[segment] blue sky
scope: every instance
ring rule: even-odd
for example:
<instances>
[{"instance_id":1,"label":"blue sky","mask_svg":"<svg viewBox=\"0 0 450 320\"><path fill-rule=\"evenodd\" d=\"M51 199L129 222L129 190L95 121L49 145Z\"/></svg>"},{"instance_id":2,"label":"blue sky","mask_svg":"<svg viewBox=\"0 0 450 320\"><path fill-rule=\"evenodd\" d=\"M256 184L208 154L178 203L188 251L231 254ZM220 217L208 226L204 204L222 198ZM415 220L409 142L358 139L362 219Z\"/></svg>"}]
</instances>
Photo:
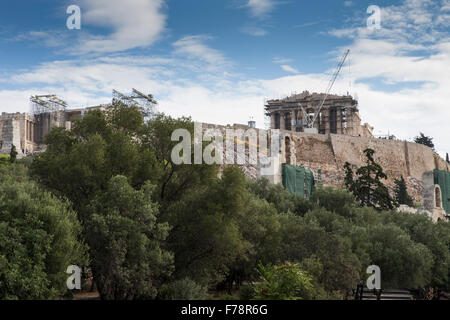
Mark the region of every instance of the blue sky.
<instances>
[{"instance_id":1,"label":"blue sky","mask_svg":"<svg viewBox=\"0 0 450 320\"><path fill-rule=\"evenodd\" d=\"M375 127L375 134L393 133L401 138L410 139L421 131L433 136L440 152L450 152L448 129L450 89L450 0L351 1L329 0L305 1L280 0L42 0L3 0L0 4L0 112L27 111L29 107L28 98L33 94L56 93L67 101L73 108L109 102L112 89L128 92L133 88L154 94L159 102L159 110L174 116L189 115L195 120L213 123L246 123L250 117L255 118L259 127L264 126L263 111L264 99L280 97L305 90L317 92L325 90L331 73L346 48L351 50L350 58L332 92L339 94L349 93L358 97L363 122L368 122ZM68 30L66 25L68 5L77 5L81 8L82 30ZM367 23L369 5L378 5L381 10L380 30L368 30Z\"/></svg>"}]
</instances>

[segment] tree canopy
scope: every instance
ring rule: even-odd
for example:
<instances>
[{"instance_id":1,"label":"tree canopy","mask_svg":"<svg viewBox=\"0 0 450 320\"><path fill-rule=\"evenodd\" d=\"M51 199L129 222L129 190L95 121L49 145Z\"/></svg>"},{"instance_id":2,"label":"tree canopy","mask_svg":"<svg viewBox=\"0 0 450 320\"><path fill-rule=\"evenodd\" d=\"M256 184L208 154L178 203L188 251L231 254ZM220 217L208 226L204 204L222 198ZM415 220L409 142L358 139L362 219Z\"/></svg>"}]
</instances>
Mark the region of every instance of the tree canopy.
<instances>
[{"instance_id":1,"label":"tree canopy","mask_svg":"<svg viewBox=\"0 0 450 320\"><path fill-rule=\"evenodd\" d=\"M394 208L394 202L390 195L387 187L383 184L382 180L387 179L387 175L383 171L382 167L374 161L374 155L375 151L372 149L365 149L364 153L366 157L366 165L357 169L356 173L357 177L353 180L353 171L348 161L345 165L346 175L345 180L345 184L349 191L353 193L356 199L364 206L372 207L381 210L389 210Z\"/></svg>"},{"instance_id":2,"label":"tree canopy","mask_svg":"<svg viewBox=\"0 0 450 320\"><path fill-rule=\"evenodd\" d=\"M21 165L16 164L9 166L0 165L0 299L44 299L57 298L67 293L66 282L67 277L66 270L69 265L88 266L88 257L86 247L80 238L82 229L75 212L70 208L70 204L66 201L59 200L48 192L43 190L34 182L29 180L26 169Z\"/></svg>"},{"instance_id":3,"label":"tree canopy","mask_svg":"<svg viewBox=\"0 0 450 320\"><path fill-rule=\"evenodd\" d=\"M414 142L420 144L427 146L433 149L434 151L435 144L434 146L433 139L434 138L425 135L425 134L421 132L419 135L414 138Z\"/></svg>"}]
</instances>

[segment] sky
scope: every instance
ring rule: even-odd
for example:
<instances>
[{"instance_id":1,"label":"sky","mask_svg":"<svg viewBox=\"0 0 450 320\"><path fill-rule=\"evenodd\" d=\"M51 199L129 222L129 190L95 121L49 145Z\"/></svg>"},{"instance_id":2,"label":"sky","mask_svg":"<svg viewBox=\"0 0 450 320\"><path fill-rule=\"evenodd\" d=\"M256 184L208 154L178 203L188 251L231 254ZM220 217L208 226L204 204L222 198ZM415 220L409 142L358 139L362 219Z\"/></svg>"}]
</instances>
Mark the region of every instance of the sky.
<instances>
[{"instance_id":1,"label":"sky","mask_svg":"<svg viewBox=\"0 0 450 320\"><path fill-rule=\"evenodd\" d=\"M19 0L1 0L0 5L0 112L26 112L30 110L29 97L38 94L56 94L68 102L72 109L111 102L113 88L127 94L134 88L154 95L158 102L158 110L172 116L191 116L194 121L221 124L246 123L251 119L256 120L258 127L265 127L264 101L304 91L324 92L333 72L346 49L350 49L350 54L331 92L335 94L350 94L357 98L362 119L375 127L374 135L393 134L399 138L411 140L421 132L433 137L438 152L443 156L450 151L449 127L450 121L450 0L355 0L351 1L331 0L301 1L285 0ZM67 10L72 4L80 7L81 29L69 29L66 22L73 14ZM378 11L367 10L372 4L380 9L378 28L368 27L368 20L372 21Z\"/></svg>"}]
</instances>

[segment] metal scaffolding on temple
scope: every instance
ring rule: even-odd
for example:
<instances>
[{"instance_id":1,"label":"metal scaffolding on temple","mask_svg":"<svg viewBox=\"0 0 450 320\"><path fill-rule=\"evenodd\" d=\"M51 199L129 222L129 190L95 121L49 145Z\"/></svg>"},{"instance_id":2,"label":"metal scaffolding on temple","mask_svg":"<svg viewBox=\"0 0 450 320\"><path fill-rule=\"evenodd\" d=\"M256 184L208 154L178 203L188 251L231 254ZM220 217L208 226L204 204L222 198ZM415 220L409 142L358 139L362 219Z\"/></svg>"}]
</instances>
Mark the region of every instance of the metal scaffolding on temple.
<instances>
[{"instance_id":1,"label":"metal scaffolding on temple","mask_svg":"<svg viewBox=\"0 0 450 320\"><path fill-rule=\"evenodd\" d=\"M152 94L147 95L143 93L138 90L133 88L131 94L124 94L114 89L113 90L113 99L116 99L129 106L136 106L141 109L144 115L147 119L154 117L158 113L157 106L157 102L154 98Z\"/></svg>"},{"instance_id":2,"label":"metal scaffolding on temple","mask_svg":"<svg viewBox=\"0 0 450 320\"><path fill-rule=\"evenodd\" d=\"M30 100L31 106L31 113L35 115L59 111L64 111L68 108L68 104L63 100L59 98L56 95L53 94L49 95L39 95L31 96Z\"/></svg>"}]
</instances>

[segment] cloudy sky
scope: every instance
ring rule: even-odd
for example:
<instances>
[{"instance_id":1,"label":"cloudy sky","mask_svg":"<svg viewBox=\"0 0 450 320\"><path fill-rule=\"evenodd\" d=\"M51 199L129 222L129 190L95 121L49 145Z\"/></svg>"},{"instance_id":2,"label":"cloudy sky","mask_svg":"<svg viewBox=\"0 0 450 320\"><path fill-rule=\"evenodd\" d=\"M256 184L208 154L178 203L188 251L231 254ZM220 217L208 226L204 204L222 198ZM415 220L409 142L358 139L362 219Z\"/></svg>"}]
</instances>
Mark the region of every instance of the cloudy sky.
<instances>
[{"instance_id":1,"label":"cloudy sky","mask_svg":"<svg viewBox=\"0 0 450 320\"><path fill-rule=\"evenodd\" d=\"M320 92L325 90L332 72L345 50L351 48L351 54L332 92L338 94L350 93L358 98L363 121L374 125L376 135L390 133L404 139L411 139L421 131L435 138L437 150L443 155L450 150L449 128L450 120L450 0L357 0L351 1L329 0L305 1L283 0L126 0L2 0L0 4L0 112L28 111L30 95L54 93L65 99L74 108L109 102L113 88L128 93L133 88L154 95L159 103L159 110L174 116L187 115L198 121L221 124L246 123L252 116L260 127L264 127L263 105L264 99L281 97L305 90ZM81 29L69 30L66 25L69 5L78 5L81 10ZM368 29L367 24L369 4L381 7L380 29Z\"/></svg>"}]
</instances>

